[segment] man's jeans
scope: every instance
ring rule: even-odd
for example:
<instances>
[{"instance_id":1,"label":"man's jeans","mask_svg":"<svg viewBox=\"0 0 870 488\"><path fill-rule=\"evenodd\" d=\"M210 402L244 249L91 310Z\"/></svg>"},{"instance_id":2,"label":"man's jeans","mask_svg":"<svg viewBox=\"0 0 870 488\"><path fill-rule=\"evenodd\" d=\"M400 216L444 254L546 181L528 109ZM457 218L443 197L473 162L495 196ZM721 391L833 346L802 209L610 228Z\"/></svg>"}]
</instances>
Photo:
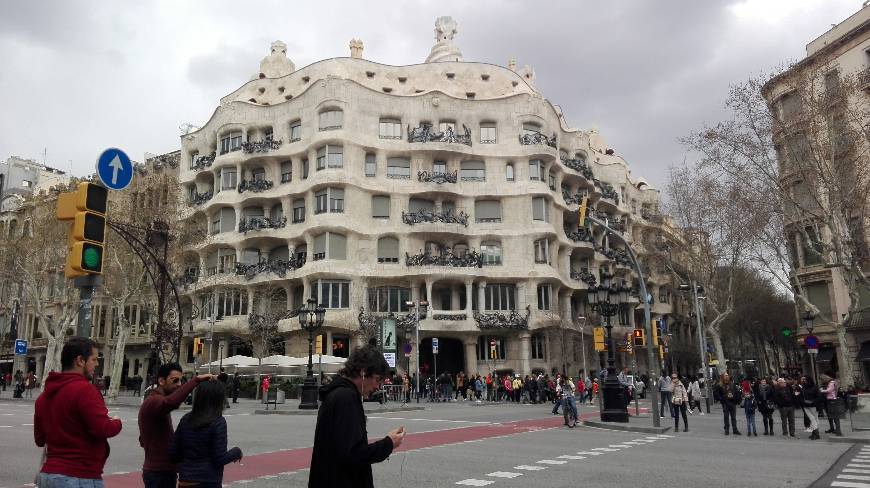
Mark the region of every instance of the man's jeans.
<instances>
[{"instance_id":1,"label":"man's jeans","mask_svg":"<svg viewBox=\"0 0 870 488\"><path fill-rule=\"evenodd\" d=\"M143 471L142 476L144 484L146 488L175 488L177 485L177 475L175 471Z\"/></svg>"},{"instance_id":2,"label":"man's jeans","mask_svg":"<svg viewBox=\"0 0 870 488\"><path fill-rule=\"evenodd\" d=\"M669 416L673 416L673 407L671 399L673 393L669 391L660 391L661 400L660 405L660 416L664 417L666 412L664 409L666 403L668 407L667 413Z\"/></svg>"},{"instance_id":3,"label":"man's jeans","mask_svg":"<svg viewBox=\"0 0 870 488\"><path fill-rule=\"evenodd\" d=\"M59 474L50 474L40 472L38 478L38 486L41 488L104 488L104 484L102 479L94 479L76 478Z\"/></svg>"},{"instance_id":4,"label":"man's jeans","mask_svg":"<svg viewBox=\"0 0 870 488\"><path fill-rule=\"evenodd\" d=\"M573 414L575 419L578 419L578 412L576 406L575 399L574 395L566 395L563 399L564 404L563 408L570 408Z\"/></svg>"},{"instance_id":5,"label":"man's jeans","mask_svg":"<svg viewBox=\"0 0 870 488\"><path fill-rule=\"evenodd\" d=\"M780 412L782 427L782 431L783 435L787 435L794 436L795 432L795 408L792 406L780 406Z\"/></svg>"}]
</instances>

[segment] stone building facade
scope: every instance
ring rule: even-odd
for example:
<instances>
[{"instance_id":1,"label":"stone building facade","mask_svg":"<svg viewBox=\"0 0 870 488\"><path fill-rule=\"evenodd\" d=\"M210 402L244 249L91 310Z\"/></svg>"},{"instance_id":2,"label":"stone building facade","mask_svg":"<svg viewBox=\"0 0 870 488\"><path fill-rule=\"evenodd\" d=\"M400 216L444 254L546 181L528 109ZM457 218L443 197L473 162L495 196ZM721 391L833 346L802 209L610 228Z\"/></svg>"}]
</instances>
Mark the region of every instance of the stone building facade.
<instances>
[{"instance_id":1,"label":"stone building facade","mask_svg":"<svg viewBox=\"0 0 870 488\"><path fill-rule=\"evenodd\" d=\"M400 352L415 340L407 301L428 300L428 315L420 323L420 360L423 371L435 372L431 338L439 338L438 371L481 373L496 370L522 372L582 369L581 342L590 368L601 365L592 349L591 328L601 321L586 303L586 292L604 268L631 286L637 282L624 250L600 230L579 225L577 207L587 195L596 214L626 235L645 260L667 224L659 212L660 192L631 172L627 162L608 148L598 131L570 128L561 111L536 89L533 69L464 61L453 39L457 24L448 17L436 22L436 41L425 64L389 66L364 59L362 41L351 40L351 57L326 59L297 70L286 54L286 45L277 40L252 79L223 99L203 127L182 137L179 180L187 200L180 212L192 237L185 242L186 297L193 320L185 344L212 332L223 357L237 353L233 338L247 335L248 314L255 312L266 291L290 311L313 298L328 309L319 352L341 356L361 341L360 324L392 314L398 318L398 370L415 370L415 353L406 358ZM668 320L673 287L663 266L648 275L654 320ZM286 355L307 355L307 340L295 318L278 322ZM636 300L613 319L620 339L643 317ZM630 365L632 359L622 352L618 360ZM639 369L645 369L645 355L638 354Z\"/></svg>"}]
</instances>

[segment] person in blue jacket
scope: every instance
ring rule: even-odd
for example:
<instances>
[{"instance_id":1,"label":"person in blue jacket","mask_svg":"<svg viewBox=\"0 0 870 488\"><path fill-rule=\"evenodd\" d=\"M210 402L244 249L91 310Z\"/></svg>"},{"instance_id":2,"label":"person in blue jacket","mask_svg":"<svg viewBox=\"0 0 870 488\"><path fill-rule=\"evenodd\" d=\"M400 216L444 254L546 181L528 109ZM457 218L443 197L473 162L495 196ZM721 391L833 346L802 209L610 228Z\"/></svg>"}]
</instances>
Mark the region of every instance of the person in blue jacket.
<instances>
[{"instance_id":1,"label":"person in blue jacket","mask_svg":"<svg viewBox=\"0 0 870 488\"><path fill-rule=\"evenodd\" d=\"M225 385L218 381L200 382L195 391L192 411L181 418L170 448L170 459L178 465L178 487L195 486L199 488L222 488L224 465L242 460L242 451L237 446L227 450L227 425L223 413L225 405Z\"/></svg>"}]
</instances>

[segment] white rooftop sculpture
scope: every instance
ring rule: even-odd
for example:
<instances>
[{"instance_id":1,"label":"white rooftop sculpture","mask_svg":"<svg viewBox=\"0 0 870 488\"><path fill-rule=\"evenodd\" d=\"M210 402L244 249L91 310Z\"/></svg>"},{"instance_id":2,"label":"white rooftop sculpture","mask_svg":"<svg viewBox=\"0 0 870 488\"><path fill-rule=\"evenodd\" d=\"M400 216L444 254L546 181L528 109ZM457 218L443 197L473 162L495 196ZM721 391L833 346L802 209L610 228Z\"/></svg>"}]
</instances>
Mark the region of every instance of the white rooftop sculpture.
<instances>
[{"instance_id":1,"label":"white rooftop sculpture","mask_svg":"<svg viewBox=\"0 0 870 488\"><path fill-rule=\"evenodd\" d=\"M260 65L260 69L258 74L252 77L252 79L261 78L278 78L289 74L295 71L295 65L287 56L287 46L283 41L278 40L271 42L270 54L262 59Z\"/></svg>"},{"instance_id":2,"label":"white rooftop sculpture","mask_svg":"<svg viewBox=\"0 0 870 488\"><path fill-rule=\"evenodd\" d=\"M462 55L459 49L453 45L453 37L458 31L458 24L451 16L442 16L437 19L435 25L435 44L426 60L426 63L451 61L462 61Z\"/></svg>"}]
</instances>

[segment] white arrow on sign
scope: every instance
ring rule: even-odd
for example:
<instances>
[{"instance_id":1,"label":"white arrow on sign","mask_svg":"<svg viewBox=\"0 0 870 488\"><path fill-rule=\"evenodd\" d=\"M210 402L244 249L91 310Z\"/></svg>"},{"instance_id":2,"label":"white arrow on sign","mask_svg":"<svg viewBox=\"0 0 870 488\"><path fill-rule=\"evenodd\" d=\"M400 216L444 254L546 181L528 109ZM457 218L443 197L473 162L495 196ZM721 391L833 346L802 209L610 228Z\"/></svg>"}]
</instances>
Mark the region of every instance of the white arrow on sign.
<instances>
[{"instance_id":1,"label":"white arrow on sign","mask_svg":"<svg viewBox=\"0 0 870 488\"><path fill-rule=\"evenodd\" d=\"M112 180L112 185L116 185L117 183L118 172L123 168L123 164L120 159L118 155L116 154L112 161L108 164L113 169Z\"/></svg>"}]
</instances>

